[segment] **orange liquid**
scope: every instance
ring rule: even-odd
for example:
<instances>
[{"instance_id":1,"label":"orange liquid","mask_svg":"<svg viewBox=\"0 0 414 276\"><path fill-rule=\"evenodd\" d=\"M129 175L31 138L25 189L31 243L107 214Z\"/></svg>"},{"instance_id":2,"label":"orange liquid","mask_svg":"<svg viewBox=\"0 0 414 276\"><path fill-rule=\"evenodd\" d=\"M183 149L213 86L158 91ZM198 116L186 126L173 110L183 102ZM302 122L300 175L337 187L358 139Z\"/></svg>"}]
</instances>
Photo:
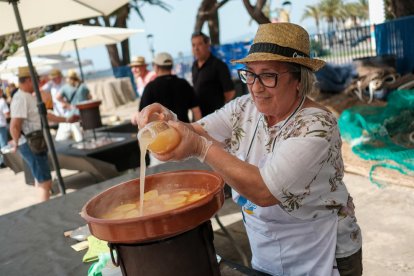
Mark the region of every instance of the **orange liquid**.
<instances>
[{"instance_id":1,"label":"orange liquid","mask_svg":"<svg viewBox=\"0 0 414 276\"><path fill-rule=\"evenodd\" d=\"M176 147L180 142L181 139L179 134L178 133L174 128L171 127L159 133L156 137L148 147L148 149L155 153L161 154L166 153L170 151Z\"/></svg>"}]
</instances>

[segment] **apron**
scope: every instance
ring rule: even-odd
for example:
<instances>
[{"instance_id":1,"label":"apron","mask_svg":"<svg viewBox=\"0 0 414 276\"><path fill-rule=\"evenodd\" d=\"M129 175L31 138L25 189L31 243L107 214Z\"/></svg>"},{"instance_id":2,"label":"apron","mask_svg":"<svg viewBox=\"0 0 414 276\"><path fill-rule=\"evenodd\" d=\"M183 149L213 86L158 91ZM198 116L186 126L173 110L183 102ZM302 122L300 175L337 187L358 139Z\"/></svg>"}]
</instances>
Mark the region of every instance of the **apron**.
<instances>
[{"instance_id":1,"label":"apron","mask_svg":"<svg viewBox=\"0 0 414 276\"><path fill-rule=\"evenodd\" d=\"M252 267L257 270L273 275L290 275L294 276L301 275L339 275L336 265L335 254L338 218L336 213L326 216L311 220L304 220L291 216L280 204L267 207L260 207L240 195L234 190L232 190L232 196L234 201L242 207L243 220L249 240L252 252ZM261 117L260 117L256 126L247 154L241 153L236 157L251 164L256 165L260 168L270 161L273 156L273 150L269 153L249 156ZM297 112L303 104L304 98L301 103L297 108L285 121L280 130L280 132L287 123ZM255 154L262 148L259 144L254 150Z\"/></svg>"}]
</instances>

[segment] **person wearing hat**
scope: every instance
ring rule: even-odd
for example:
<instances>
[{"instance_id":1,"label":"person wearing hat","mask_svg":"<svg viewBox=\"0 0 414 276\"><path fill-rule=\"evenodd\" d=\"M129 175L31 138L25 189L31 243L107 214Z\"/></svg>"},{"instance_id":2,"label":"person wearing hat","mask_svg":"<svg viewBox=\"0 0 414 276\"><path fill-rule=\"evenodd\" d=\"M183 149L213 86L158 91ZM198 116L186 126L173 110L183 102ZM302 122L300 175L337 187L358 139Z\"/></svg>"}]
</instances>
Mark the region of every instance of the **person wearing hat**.
<instances>
[{"instance_id":1,"label":"person wearing hat","mask_svg":"<svg viewBox=\"0 0 414 276\"><path fill-rule=\"evenodd\" d=\"M72 70L68 70L67 76L66 83L62 88L60 92L56 96L57 100L61 103L64 109L64 117L78 116L80 115L79 111L76 107L76 104L80 104L78 103L89 100L92 98L89 90L87 86L83 83L75 70L71 69ZM55 137L56 141L66 140L72 138L77 142L83 141L83 137L79 122L63 122L65 123L60 123Z\"/></svg>"},{"instance_id":2,"label":"person wearing hat","mask_svg":"<svg viewBox=\"0 0 414 276\"><path fill-rule=\"evenodd\" d=\"M187 81L172 74L173 62L173 57L168 53L164 52L156 55L153 61L153 66L157 77L145 87L139 106L139 111L150 104L158 102L176 113L179 120L185 122L191 122L187 112L191 111L193 121L201 119L201 112L193 89Z\"/></svg>"},{"instance_id":3,"label":"person wearing hat","mask_svg":"<svg viewBox=\"0 0 414 276\"><path fill-rule=\"evenodd\" d=\"M315 91L316 78L314 72L324 66L325 62L310 57L309 35L302 27L289 23L270 23L260 25L247 56L234 62L246 66L238 72L242 82L246 83L250 93L236 98L214 113L192 124L186 124L174 120L173 113L161 105L154 103L135 115L139 126L143 128L152 112L162 113L165 120L181 134L181 142L174 150L162 155L154 155L159 161L180 160L190 157L196 157L221 175L227 184L233 188L233 200L241 206L244 223L252 251L252 268L273 275L362 275L362 239L360 229L356 221L352 199L343 181L344 167L341 152L341 138L335 116L327 109L309 98L310 93Z\"/></svg>"},{"instance_id":4,"label":"person wearing hat","mask_svg":"<svg viewBox=\"0 0 414 276\"><path fill-rule=\"evenodd\" d=\"M18 73L19 89L12 99L10 108L11 112L10 132L12 139L11 143L13 153L18 150L24 161L28 166L36 181L35 186L39 192L39 201L45 201L49 199L52 185L51 174L48 159L48 154L47 150L43 152L36 154L29 147L25 136L32 132L37 131L42 129L41 122L36 99L33 95L34 87L30 74L29 67L18 67ZM55 115L49 112L46 119L57 123L66 121L73 122L79 118L73 117L67 118Z\"/></svg>"},{"instance_id":5,"label":"person wearing hat","mask_svg":"<svg viewBox=\"0 0 414 276\"><path fill-rule=\"evenodd\" d=\"M45 83L45 84L41 86L41 91L44 91L50 93L52 99L53 109L54 114L58 116L64 116L64 109L62 103L57 99L57 95L61 90L65 83L62 73L60 70L55 68L50 71L48 77L49 77L49 81Z\"/></svg>"},{"instance_id":6,"label":"person wearing hat","mask_svg":"<svg viewBox=\"0 0 414 276\"><path fill-rule=\"evenodd\" d=\"M137 56L132 59L132 61L129 65L134 76L137 87L137 92L139 97L141 97L145 88L148 83L156 78L156 73L153 71L149 71L147 68L147 64L144 57L142 56Z\"/></svg>"},{"instance_id":7,"label":"person wearing hat","mask_svg":"<svg viewBox=\"0 0 414 276\"><path fill-rule=\"evenodd\" d=\"M192 80L193 86L199 101L201 111L203 117L222 107L226 103L235 97L235 91L234 84L231 78L230 72L226 64L211 53L210 48L210 38L202 32L198 32L193 34L191 38L192 50L195 60L192 66Z\"/></svg>"},{"instance_id":8,"label":"person wearing hat","mask_svg":"<svg viewBox=\"0 0 414 276\"><path fill-rule=\"evenodd\" d=\"M193 121L199 120L201 117L201 112L193 89L187 81L172 74L173 62L172 56L169 53L163 52L156 55L153 61L153 66L157 77L146 86L142 95L139 105L139 110L141 110L147 106L154 103L159 103L176 113L178 120L185 122L190 122L189 111L191 112ZM160 163L150 155L150 160L151 166ZM137 124L133 120L132 124Z\"/></svg>"}]
</instances>

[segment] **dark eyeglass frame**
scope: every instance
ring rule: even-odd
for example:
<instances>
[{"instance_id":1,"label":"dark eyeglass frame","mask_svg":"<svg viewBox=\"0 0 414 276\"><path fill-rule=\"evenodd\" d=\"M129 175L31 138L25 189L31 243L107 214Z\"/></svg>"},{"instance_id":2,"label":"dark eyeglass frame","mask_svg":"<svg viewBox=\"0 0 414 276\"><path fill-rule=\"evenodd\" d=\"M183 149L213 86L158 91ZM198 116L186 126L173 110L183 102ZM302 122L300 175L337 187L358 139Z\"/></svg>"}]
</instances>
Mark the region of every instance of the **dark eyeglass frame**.
<instances>
[{"instance_id":1,"label":"dark eyeglass frame","mask_svg":"<svg viewBox=\"0 0 414 276\"><path fill-rule=\"evenodd\" d=\"M253 72L249 70L245 69L239 69L237 70L239 78L243 83L250 85L253 85L257 78L261 84L265 87L269 88L273 88L277 86L278 82L278 77L283 74L288 73L297 73L300 71L296 70L292 70L279 73L266 73L256 74ZM262 75L266 75L270 76L273 75L275 84L272 86L265 85L262 79L261 78ZM246 78L242 77L243 72L251 73L254 78L252 82L250 83L248 83Z\"/></svg>"}]
</instances>

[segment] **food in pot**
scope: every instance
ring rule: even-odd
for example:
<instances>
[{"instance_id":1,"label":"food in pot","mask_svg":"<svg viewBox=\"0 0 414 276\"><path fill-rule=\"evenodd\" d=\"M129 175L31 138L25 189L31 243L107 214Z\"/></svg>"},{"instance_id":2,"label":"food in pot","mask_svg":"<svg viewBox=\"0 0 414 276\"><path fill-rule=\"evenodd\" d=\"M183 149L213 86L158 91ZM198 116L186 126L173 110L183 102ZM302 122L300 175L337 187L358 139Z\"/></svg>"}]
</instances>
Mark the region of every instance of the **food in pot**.
<instances>
[{"instance_id":1,"label":"food in pot","mask_svg":"<svg viewBox=\"0 0 414 276\"><path fill-rule=\"evenodd\" d=\"M144 194L144 202L142 215L148 215L178 208L186 205L201 199L207 195L207 190L203 189L192 189L178 190L166 192L160 192L156 189L148 191ZM140 205L138 200L135 202L127 202L109 209L109 210L100 217L103 219L124 219L138 217L140 216Z\"/></svg>"}]
</instances>

